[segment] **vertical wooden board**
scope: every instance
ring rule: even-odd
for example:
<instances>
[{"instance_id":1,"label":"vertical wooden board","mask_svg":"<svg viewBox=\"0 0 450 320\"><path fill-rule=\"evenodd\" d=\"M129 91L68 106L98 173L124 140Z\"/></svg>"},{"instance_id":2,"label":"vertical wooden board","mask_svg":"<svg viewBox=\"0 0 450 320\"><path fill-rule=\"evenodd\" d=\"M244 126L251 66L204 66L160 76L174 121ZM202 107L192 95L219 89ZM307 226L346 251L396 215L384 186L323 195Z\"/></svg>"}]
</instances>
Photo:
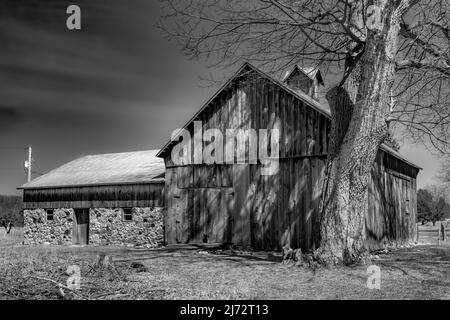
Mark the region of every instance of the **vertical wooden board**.
<instances>
[{"instance_id":1,"label":"vertical wooden board","mask_svg":"<svg viewBox=\"0 0 450 320\"><path fill-rule=\"evenodd\" d=\"M328 154L329 150L329 137L331 129L331 122L328 118L324 117L325 121L324 130L323 144L324 148L324 153Z\"/></svg>"},{"instance_id":2,"label":"vertical wooden board","mask_svg":"<svg viewBox=\"0 0 450 320\"><path fill-rule=\"evenodd\" d=\"M314 110L310 108L308 108L307 115L307 133L308 139L307 137L308 151L307 155L313 155L314 153L314 137Z\"/></svg>"},{"instance_id":3,"label":"vertical wooden board","mask_svg":"<svg viewBox=\"0 0 450 320\"><path fill-rule=\"evenodd\" d=\"M165 235L167 244L171 244L175 243L174 225L173 212L173 199L176 188L173 172L175 169L170 168L166 168L165 179L165 183L167 187L166 199L167 207L167 213L165 217Z\"/></svg>"},{"instance_id":4,"label":"vertical wooden board","mask_svg":"<svg viewBox=\"0 0 450 320\"><path fill-rule=\"evenodd\" d=\"M225 243L229 241L228 240L227 234L228 230L227 225L228 221L227 216L228 218L226 207L226 199L225 197L226 193L226 189L221 188L220 190L218 187L218 209L217 207L218 215L218 234L221 243Z\"/></svg>"},{"instance_id":5,"label":"vertical wooden board","mask_svg":"<svg viewBox=\"0 0 450 320\"><path fill-rule=\"evenodd\" d=\"M401 236L400 231L400 221L401 213L400 215L401 208L400 204L399 193L398 178L393 176L393 190L395 202L395 227L396 233L395 231L396 236L396 240L400 239Z\"/></svg>"},{"instance_id":6,"label":"vertical wooden board","mask_svg":"<svg viewBox=\"0 0 450 320\"><path fill-rule=\"evenodd\" d=\"M280 91L278 87L276 87L274 88L273 107L273 114L274 120L276 123L277 119L279 122L280 114Z\"/></svg>"},{"instance_id":7,"label":"vertical wooden board","mask_svg":"<svg viewBox=\"0 0 450 320\"><path fill-rule=\"evenodd\" d=\"M280 91L280 101L279 105L280 123L280 131L281 129L280 136L279 153L281 158L287 157L286 156L286 150L285 146L286 136L286 126L285 119L286 115L285 110L286 98L286 94L284 91Z\"/></svg>"},{"instance_id":8,"label":"vertical wooden board","mask_svg":"<svg viewBox=\"0 0 450 320\"><path fill-rule=\"evenodd\" d=\"M291 117L291 113L292 109L291 106L292 96L289 94L286 95L285 108L285 119L284 123L286 130L285 141L284 139L285 145L285 156L287 157L291 156L292 137L292 133L291 122L292 121Z\"/></svg>"},{"instance_id":9,"label":"vertical wooden board","mask_svg":"<svg viewBox=\"0 0 450 320\"><path fill-rule=\"evenodd\" d=\"M209 243L217 242L216 218L217 208L216 189L212 188L204 189L205 193L205 197L204 199L206 206L205 216L206 214L206 221L205 228Z\"/></svg>"},{"instance_id":10,"label":"vertical wooden board","mask_svg":"<svg viewBox=\"0 0 450 320\"><path fill-rule=\"evenodd\" d=\"M193 232L194 233L192 242L199 243L203 242L202 241L203 227L202 222L202 212L201 203L202 193L202 189L194 189L193 192L193 213L194 217L193 219L194 223L194 227Z\"/></svg>"},{"instance_id":11,"label":"vertical wooden board","mask_svg":"<svg viewBox=\"0 0 450 320\"><path fill-rule=\"evenodd\" d=\"M233 243L244 246L250 246L250 229L249 231L250 223L250 215L247 209L245 201L248 190L249 184L249 164L237 164L233 166L233 182L235 199L234 204L234 214L233 218L234 222L233 233Z\"/></svg>"},{"instance_id":12,"label":"vertical wooden board","mask_svg":"<svg viewBox=\"0 0 450 320\"><path fill-rule=\"evenodd\" d=\"M269 221L268 225L270 237L269 243L268 245L271 250L275 249L277 246L277 235L275 222L276 216L276 203L275 199L276 195L276 188L274 185L274 177L273 175L269 175L268 177L267 175L267 184L269 191Z\"/></svg>"},{"instance_id":13,"label":"vertical wooden board","mask_svg":"<svg viewBox=\"0 0 450 320\"><path fill-rule=\"evenodd\" d=\"M266 250L268 242L267 217L268 219L267 196L267 176L260 175L261 191L261 216L260 214L261 220L261 226L260 224L261 232L261 241L260 248L264 250Z\"/></svg>"},{"instance_id":14,"label":"vertical wooden board","mask_svg":"<svg viewBox=\"0 0 450 320\"><path fill-rule=\"evenodd\" d=\"M224 108L225 110L224 105L225 98L224 98L226 94L225 92L222 92L219 97L218 100L218 107L216 112L217 114L217 120L216 129L217 127L224 136L225 134L225 130L224 130L226 122L224 116L223 118Z\"/></svg>"},{"instance_id":15,"label":"vertical wooden board","mask_svg":"<svg viewBox=\"0 0 450 320\"><path fill-rule=\"evenodd\" d=\"M326 143L325 136L326 132L325 125L325 117L321 114L319 113L318 115L319 119L319 123L318 132L319 136L318 141L319 146L318 150L318 154L325 154L326 152Z\"/></svg>"},{"instance_id":16,"label":"vertical wooden board","mask_svg":"<svg viewBox=\"0 0 450 320\"><path fill-rule=\"evenodd\" d=\"M293 238L295 239L295 248L301 248L301 229L300 231L301 225L301 211L299 207L301 206L301 197L302 189L300 171L300 167L301 161L297 158L293 159L294 163L294 184L296 187L295 202L293 216L294 216L295 226Z\"/></svg>"},{"instance_id":17,"label":"vertical wooden board","mask_svg":"<svg viewBox=\"0 0 450 320\"><path fill-rule=\"evenodd\" d=\"M408 240L409 238L409 199L407 194L408 184L408 180L404 179L403 178L402 188L403 198L402 196L404 208L402 223L403 226L404 240Z\"/></svg>"},{"instance_id":18,"label":"vertical wooden board","mask_svg":"<svg viewBox=\"0 0 450 320\"><path fill-rule=\"evenodd\" d=\"M310 249L314 250L315 241L316 233L315 235L316 230L316 226L315 224L317 216L318 207L317 194L316 184L318 180L317 167L317 158L313 156L310 160L310 176L309 185L311 196L310 215L311 225L311 229Z\"/></svg>"},{"instance_id":19,"label":"vertical wooden board","mask_svg":"<svg viewBox=\"0 0 450 320\"><path fill-rule=\"evenodd\" d=\"M279 169L277 173L272 176L271 177L271 185L274 190L273 209L273 221L272 225L274 230L273 249L277 249L277 250L281 249L280 242L281 231L280 220L279 216L280 216L279 198L280 192L280 185L279 176L280 170L280 166Z\"/></svg>"},{"instance_id":20,"label":"vertical wooden board","mask_svg":"<svg viewBox=\"0 0 450 320\"><path fill-rule=\"evenodd\" d=\"M213 216L214 216L213 230L215 238L216 238L216 242L221 243L225 242L224 241L224 228L222 224L222 219L224 218L222 214L221 205L221 192L219 188L215 188L211 190L213 190L214 202L212 202L212 210L214 210Z\"/></svg>"},{"instance_id":21,"label":"vertical wooden board","mask_svg":"<svg viewBox=\"0 0 450 320\"><path fill-rule=\"evenodd\" d=\"M292 140L291 115L292 106L291 105L292 97L290 94L286 94L285 104L284 109L285 114L284 112L285 117L283 123L283 124L285 128L285 138L284 142L285 146L285 157L290 157L292 153L291 152Z\"/></svg>"},{"instance_id":22,"label":"vertical wooden board","mask_svg":"<svg viewBox=\"0 0 450 320\"><path fill-rule=\"evenodd\" d=\"M314 110L313 113L313 135L314 145L313 154L320 154L320 145L321 141L320 137L319 124L320 113Z\"/></svg>"},{"instance_id":23,"label":"vertical wooden board","mask_svg":"<svg viewBox=\"0 0 450 320\"><path fill-rule=\"evenodd\" d=\"M291 246L290 223L288 211L289 191L289 179L290 177L288 161L284 159L283 162L283 173L282 171L283 177L282 188L283 198L282 203L283 225L284 245Z\"/></svg>"},{"instance_id":24,"label":"vertical wooden board","mask_svg":"<svg viewBox=\"0 0 450 320\"><path fill-rule=\"evenodd\" d=\"M222 187L223 185L223 180L222 182L223 177L224 173L223 175L224 167L226 167L222 164L216 164L218 165L214 165L214 174L216 181L216 187Z\"/></svg>"},{"instance_id":25,"label":"vertical wooden board","mask_svg":"<svg viewBox=\"0 0 450 320\"><path fill-rule=\"evenodd\" d=\"M207 186L209 188L213 188L217 186L217 182L215 173L217 165L206 165L205 168L205 185L203 186Z\"/></svg>"},{"instance_id":26,"label":"vertical wooden board","mask_svg":"<svg viewBox=\"0 0 450 320\"><path fill-rule=\"evenodd\" d=\"M232 187L233 173L232 165L224 165L223 167L222 186L225 187Z\"/></svg>"},{"instance_id":27,"label":"vertical wooden board","mask_svg":"<svg viewBox=\"0 0 450 320\"><path fill-rule=\"evenodd\" d=\"M294 127L294 144L293 155L297 156L300 155L300 127L301 126L300 119L300 115L299 117L300 112L299 107L300 107L299 100L295 98L294 97L293 109L294 113L293 117Z\"/></svg>"},{"instance_id":28,"label":"vertical wooden board","mask_svg":"<svg viewBox=\"0 0 450 320\"><path fill-rule=\"evenodd\" d=\"M228 127L229 129L229 108L230 90L228 89L227 88L223 96L222 107L222 115L221 113L222 123L223 127L222 128L224 136L225 138L225 131Z\"/></svg>"},{"instance_id":29,"label":"vertical wooden board","mask_svg":"<svg viewBox=\"0 0 450 320\"><path fill-rule=\"evenodd\" d=\"M226 233L227 239L227 243L232 243L233 235L233 222L232 218L234 209L234 189L232 188L226 188L223 193L224 199L224 209L226 213L226 221L227 235Z\"/></svg>"},{"instance_id":30,"label":"vertical wooden board","mask_svg":"<svg viewBox=\"0 0 450 320\"><path fill-rule=\"evenodd\" d=\"M309 108L308 115L308 127L309 135L310 139L308 143L309 144L308 149L309 147L309 154L312 155L317 154L315 153L316 145L316 137L315 126L316 114L317 112L311 108Z\"/></svg>"},{"instance_id":31,"label":"vertical wooden board","mask_svg":"<svg viewBox=\"0 0 450 320\"><path fill-rule=\"evenodd\" d=\"M72 243L75 244L79 244L78 230L77 223L77 211L76 209L73 216L72 227Z\"/></svg>"},{"instance_id":32,"label":"vertical wooden board","mask_svg":"<svg viewBox=\"0 0 450 320\"><path fill-rule=\"evenodd\" d=\"M307 250L311 249L311 233L312 229L311 218L311 178L310 159L305 157L304 162L304 166L305 170L304 170L306 186L305 191L306 189L304 206L305 224L305 249Z\"/></svg>"},{"instance_id":33,"label":"vertical wooden board","mask_svg":"<svg viewBox=\"0 0 450 320\"><path fill-rule=\"evenodd\" d=\"M413 210L414 210L413 214L411 218L414 226L413 233L413 237L415 237L415 223L417 220L417 181L415 178L413 181L413 188L412 192L413 196Z\"/></svg>"},{"instance_id":34,"label":"vertical wooden board","mask_svg":"<svg viewBox=\"0 0 450 320\"><path fill-rule=\"evenodd\" d=\"M284 157L288 158L290 155L290 141L291 137L290 118L290 101L291 95L287 94L285 94L285 98L283 108L283 114L284 116L282 124L285 132L284 139L282 142L284 145L284 151L285 149Z\"/></svg>"},{"instance_id":35,"label":"vertical wooden board","mask_svg":"<svg viewBox=\"0 0 450 320\"><path fill-rule=\"evenodd\" d=\"M306 125L306 110L305 105L301 102L299 103L300 113L299 117L300 129L300 151L299 155L305 155L307 154L306 149L306 139L307 141L306 130L307 126Z\"/></svg>"},{"instance_id":36,"label":"vertical wooden board","mask_svg":"<svg viewBox=\"0 0 450 320\"><path fill-rule=\"evenodd\" d=\"M240 128L240 127L242 123L242 86L240 82L237 86L236 106L236 110L234 116L234 128Z\"/></svg>"},{"instance_id":37,"label":"vertical wooden board","mask_svg":"<svg viewBox=\"0 0 450 320\"><path fill-rule=\"evenodd\" d=\"M210 128L215 129L219 129L219 124L220 120L219 116L220 104L220 97L216 97L216 99L214 99L214 106L211 110L211 124Z\"/></svg>"},{"instance_id":38,"label":"vertical wooden board","mask_svg":"<svg viewBox=\"0 0 450 320\"><path fill-rule=\"evenodd\" d=\"M269 84L265 81L263 82L262 101L263 112L262 119L262 128L268 128L268 100Z\"/></svg>"},{"instance_id":39,"label":"vertical wooden board","mask_svg":"<svg viewBox=\"0 0 450 320\"><path fill-rule=\"evenodd\" d=\"M280 225L280 192L281 185L280 184L280 179L279 175L281 171L281 164L279 161L279 167L277 173L269 177L269 186L271 189L272 194L271 197L271 222L270 227L272 232L271 239L271 246L274 248L280 248L280 238L282 233L282 229Z\"/></svg>"},{"instance_id":40,"label":"vertical wooden board","mask_svg":"<svg viewBox=\"0 0 450 320\"><path fill-rule=\"evenodd\" d=\"M201 237L203 243L203 241L204 235L208 235L209 231L208 227L209 227L210 216L208 214L208 208L207 206L208 202L208 198L207 189L205 188L201 188L200 191L201 196L200 197L200 201L199 205L200 209L200 224L202 232Z\"/></svg>"},{"instance_id":41,"label":"vertical wooden board","mask_svg":"<svg viewBox=\"0 0 450 320\"><path fill-rule=\"evenodd\" d=\"M257 131L260 127L261 129L260 115L261 111L260 98L259 92L260 92L260 79L256 80L255 81L253 88L253 95L254 93L253 100L254 104L253 111L254 112L253 119L253 126Z\"/></svg>"},{"instance_id":42,"label":"vertical wooden board","mask_svg":"<svg viewBox=\"0 0 450 320\"><path fill-rule=\"evenodd\" d=\"M389 234L391 240L395 240L397 237L397 225L396 221L397 209L397 204L395 192L395 177L387 173L387 175L389 182L389 188L387 194L388 199L390 199L389 218L389 226L390 230Z\"/></svg>"},{"instance_id":43,"label":"vertical wooden board","mask_svg":"<svg viewBox=\"0 0 450 320\"><path fill-rule=\"evenodd\" d=\"M264 249L264 237L265 227L264 223L265 221L264 209L265 203L265 186L263 177L260 173L258 176L258 203L257 214L258 218L257 233L257 248L262 249Z\"/></svg>"},{"instance_id":44,"label":"vertical wooden board","mask_svg":"<svg viewBox=\"0 0 450 320\"><path fill-rule=\"evenodd\" d=\"M256 185L255 188L255 201L253 209L254 213L252 217L252 237L254 241L252 244L256 249L261 249L261 245L262 241L261 239L262 229L262 192L263 194L262 187L260 171L259 171L261 165L257 165L257 170L255 170L255 174L254 179Z\"/></svg>"},{"instance_id":45,"label":"vertical wooden board","mask_svg":"<svg viewBox=\"0 0 450 320\"><path fill-rule=\"evenodd\" d=\"M273 248L274 244L275 230L272 228L273 224L273 196L274 188L272 184L272 180L270 175L264 176L265 192L265 248L268 250Z\"/></svg>"},{"instance_id":46,"label":"vertical wooden board","mask_svg":"<svg viewBox=\"0 0 450 320\"><path fill-rule=\"evenodd\" d=\"M180 242L183 243L188 243L190 234L190 218L188 210L189 204L189 197L188 190L186 189L180 189L179 191L178 206L178 215L180 223Z\"/></svg>"},{"instance_id":47,"label":"vertical wooden board","mask_svg":"<svg viewBox=\"0 0 450 320\"><path fill-rule=\"evenodd\" d=\"M290 155L292 156L296 155L296 125L295 120L296 120L295 116L296 110L296 106L295 104L297 99L292 96L291 94L290 99L290 118L289 120L291 133L290 144Z\"/></svg>"},{"instance_id":48,"label":"vertical wooden board","mask_svg":"<svg viewBox=\"0 0 450 320\"><path fill-rule=\"evenodd\" d=\"M404 204L402 192L402 179L400 178L397 179L398 183L398 188L397 193L399 205L399 211L398 209L399 214L398 221L399 225L399 229L400 239L402 239L404 238L403 229L403 224L404 208Z\"/></svg>"},{"instance_id":49,"label":"vertical wooden board","mask_svg":"<svg viewBox=\"0 0 450 320\"><path fill-rule=\"evenodd\" d=\"M324 178L324 171L326 163L326 159L324 158L317 158L317 166L316 171L317 169L316 175L317 179L316 190L316 201L315 224L315 248L318 248L320 244L320 204L322 197L322 190Z\"/></svg>"},{"instance_id":50,"label":"vertical wooden board","mask_svg":"<svg viewBox=\"0 0 450 320\"><path fill-rule=\"evenodd\" d=\"M187 204L186 213L185 213L189 228L188 228L187 232L188 236L187 243L190 243L195 242L195 236L196 236L195 232L196 224L195 226L194 197L195 189L188 189L187 191L186 189L187 199Z\"/></svg>"},{"instance_id":51,"label":"vertical wooden board","mask_svg":"<svg viewBox=\"0 0 450 320\"><path fill-rule=\"evenodd\" d=\"M288 176L288 210L288 222L289 228L290 242L292 247L295 247L295 228L294 209L295 208L290 205L291 196L295 188L294 161L292 158L288 159L288 171L289 175Z\"/></svg>"},{"instance_id":52,"label":"vertical wooden board","mask_svg":"<svg viewBox=\"0 0 450 320\"><path fill-rule=\"evenodd\" d=\"M248 80L246 84L247 100L246 106L248 115L248 124L249 128L254 128L254 89L253 82L252 80Z\"/></svg>"},{"instance_id":53,"label":"vertical wooden board","mask_svg":"<svg viewBox=\"0 0 450 320\"><path fill-rule=\"evenodd\" d=\"M266 128L268 129L272 129L273 127L273 118L274 98L274 87L272 84L268 84L267 89L267 99L266 97L267 103L267 124Z\"/></svg>"}]
</instances>

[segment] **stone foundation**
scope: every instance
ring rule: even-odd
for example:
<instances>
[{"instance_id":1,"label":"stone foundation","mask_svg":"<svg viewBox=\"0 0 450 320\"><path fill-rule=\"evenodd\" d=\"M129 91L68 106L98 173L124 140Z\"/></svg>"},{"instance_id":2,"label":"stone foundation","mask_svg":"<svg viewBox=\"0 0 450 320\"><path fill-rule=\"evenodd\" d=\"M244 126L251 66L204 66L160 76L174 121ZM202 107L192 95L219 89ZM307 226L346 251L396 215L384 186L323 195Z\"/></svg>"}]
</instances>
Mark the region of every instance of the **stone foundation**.
<instances>
[{"instance_id":1,"label":"stone foundation","mask_svg":"<svg viewBox=\"0 0 450 320\"><path fill-rule=\"evenodd\" d=\"M133 208L133 221L123 221L123 214L122 209L98 208L91 208L89 214L89 245L135 246L153 248L163 245L163 222L164 208L158 207L151 208ZM58 245L67 244L72 244L73 217L74 213L73 209L55 209L53 220L46 221L46 209L36 209L34 210L24 210L24 236L26 244L54 244Z\"/></svg>"},{"instance_id":2,"label":"stone foundation","mask_svg":"<svg viewBox=\"0 0 450 320\"><path fill-rule=\"evenodd\" d=\"M133 221L122 221L122 209L114 209L96 208L90 210L90 230L89 240L90 244L105 245L157 247L163 244L163 208L133 208Z\"/></svg>"},{"instance_id":3,"label":"stone foundation","mask_svg":"<svg viewBox=\"0 0 450 320\"><path fill-rule=\"evenodd\" d=\"M24 210L24 244L54 244L58 245L67 244L72 244L73 209L54 209L54 215L53 220L46 221L46 209L36 209L34 210Z\"/></svg>"}]
</instances>

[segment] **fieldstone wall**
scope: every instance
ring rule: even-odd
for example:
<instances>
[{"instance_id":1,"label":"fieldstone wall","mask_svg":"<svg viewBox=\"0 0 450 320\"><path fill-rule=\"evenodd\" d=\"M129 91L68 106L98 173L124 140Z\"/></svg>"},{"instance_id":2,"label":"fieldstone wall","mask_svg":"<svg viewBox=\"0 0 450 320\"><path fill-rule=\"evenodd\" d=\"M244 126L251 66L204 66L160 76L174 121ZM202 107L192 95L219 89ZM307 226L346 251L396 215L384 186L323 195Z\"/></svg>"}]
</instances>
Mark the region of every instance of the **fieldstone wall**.
<instances>
[{"instance_id":1,"label":"fieldstone wall","mask_svg":"<svg viewBox=\"0 0 450 320\"><path fill-rule=\"evenodd\" d=\"M132 246L152 248L163 245L163 222L164 208L160 207L155 207L151 208L132 208L133 217L133 221L123 221L123 209L99 208L90 209L89 234L89 245L103 245ZM73 209L54 209L54 216L53 220L46 221L46 209L37 209L33 210L24 210L24 244L50 244L55 245L72 244L72 234L74 213Z\"/></svg>"},{"instance_id":2,"label":"fieldstone wall","mask_svg":"<svg viewBox=\"0 0 450 320\"><path fill-rule=\"evenodd\" d=\"M90 210L90 229L89 244L106 245L131 246L138 246L150 248L161 246L163 243L163 208L159 207L151 208L133 208L133 221L123 221L122 215L123 215L122 209L117 209L95 208Z\"/></svg>"},{"instance_id":3,"label":"fieldstone wall","mask_svg":"<svg viewBox=\"0 0 450 320\"><path fill-rule=\"evenodd\" d=\"M72 243L72 233L73 209L54 209L54 213L53 220L46 221L46 209L36 209L34 210L24 210L24 244L52 244L59 245Z\"/></svg>"}]
</instances>

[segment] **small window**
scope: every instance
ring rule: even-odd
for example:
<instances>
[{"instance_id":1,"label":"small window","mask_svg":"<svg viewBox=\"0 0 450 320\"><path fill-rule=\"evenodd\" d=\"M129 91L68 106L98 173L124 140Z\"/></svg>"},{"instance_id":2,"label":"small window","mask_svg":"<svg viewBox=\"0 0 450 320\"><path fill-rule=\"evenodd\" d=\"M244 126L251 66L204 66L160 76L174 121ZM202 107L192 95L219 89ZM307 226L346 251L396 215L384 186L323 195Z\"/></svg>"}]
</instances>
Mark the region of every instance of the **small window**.
<instances>
[{"instance_id":1,"label":"small window","mask_svg":"<svg viewBox=\"0 0 450 320\"><path fill-rule=\"evenodd\" d=\"M123 211L123 220L126 221L132 221L133 219L132 209L130 208L124 208Z\"/></svg>"},{"instance_id":2,"label":"small window","mask_svg":"<svg viewBox=\"0 0 450 320\"><path fill-rule=\"evenodd\" d=\"M54 210L52 209L47 209L46 212L46 219L49 221L54 219Z\"/></svg>"}]
</instances>

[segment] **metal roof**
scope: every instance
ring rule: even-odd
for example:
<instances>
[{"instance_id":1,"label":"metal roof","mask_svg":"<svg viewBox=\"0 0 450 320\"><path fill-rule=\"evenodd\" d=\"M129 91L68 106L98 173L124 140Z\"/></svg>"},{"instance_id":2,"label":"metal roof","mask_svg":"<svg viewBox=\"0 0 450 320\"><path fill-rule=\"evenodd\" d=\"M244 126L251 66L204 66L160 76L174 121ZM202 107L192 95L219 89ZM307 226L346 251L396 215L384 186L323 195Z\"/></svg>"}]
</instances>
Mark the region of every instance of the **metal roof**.
<instances>
[{"instance_id":1,"label":"metal roof","mask_svg":"<svg viewBox=\"0 0 450 320\"><path fill-rule=\"evenodd\" d=\"M137 183L159 183L164 182L164 176L165 168L163 159L156 157L158 150L119 153L115 153L84 156L63 165L21 186L19 189L29 189L82 186L103 185L132 184Z\"/></svg>"}]
</instances>

